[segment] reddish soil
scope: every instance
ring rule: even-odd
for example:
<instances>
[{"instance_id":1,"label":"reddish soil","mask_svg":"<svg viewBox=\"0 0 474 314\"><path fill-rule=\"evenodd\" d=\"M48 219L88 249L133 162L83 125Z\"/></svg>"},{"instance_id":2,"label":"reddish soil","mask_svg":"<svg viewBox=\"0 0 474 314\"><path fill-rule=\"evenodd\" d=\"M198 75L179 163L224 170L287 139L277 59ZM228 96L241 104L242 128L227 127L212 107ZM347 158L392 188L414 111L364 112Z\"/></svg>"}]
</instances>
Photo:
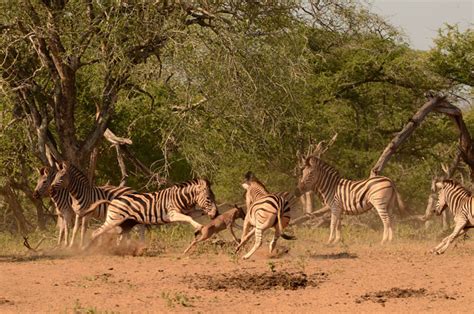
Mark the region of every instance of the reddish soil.
<instances>
[{"instance_id":1,"label":"reddish soil","mask_svg":"<svg viewBox=\"0 0 474 314\"><path fill-rule=\"evenodd\" d=\"M348 247L328 247L312 242L311 249L303 253L292 247L288 253L278 254L271 259L263 246L250 261L242 261L225 253L217 254L213 252L182 257L180 253L148 252L148 256L52 253L35 256L0 256L0 312L131 312L365 312L472 312L474 301L474 241L468 241L448 250L446 254L437 257L426 252L436 243L407 241L386 246L374 245L355 245Z\"/></svg>"}]
</instances>

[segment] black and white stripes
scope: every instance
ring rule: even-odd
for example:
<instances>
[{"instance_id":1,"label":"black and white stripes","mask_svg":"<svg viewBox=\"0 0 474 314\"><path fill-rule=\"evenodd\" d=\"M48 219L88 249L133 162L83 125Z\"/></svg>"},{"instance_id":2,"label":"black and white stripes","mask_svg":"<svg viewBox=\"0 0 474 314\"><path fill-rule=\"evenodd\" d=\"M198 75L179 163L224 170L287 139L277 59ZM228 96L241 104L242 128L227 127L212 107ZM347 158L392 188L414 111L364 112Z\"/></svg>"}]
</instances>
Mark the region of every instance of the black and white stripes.
<instances>
[{"instance_id":1,"label":"black and white stripes","mask_svg":"<svg viewBox=\"0 0 474 314\"><path fill-rule=\"evenodd\" d=\"M329 243L338 242L341 238L341 214L356 215L361 214L373 208L376 209L384 225L384 230L382 242L391 241L393 236L391 216L393 207L397 199L397 193L394 183L387 177L379 176L357 181L343 179L335 169L320 159L314 156L310 156L306 161L305 165L302 171L302 175L299 181L297 190L301 193L312 190L320 194L324 203L330 206L332 214Z\"/></svg>"},{"instance_id":2,"label":"black and white stripes","mask_svg":"<svg viewBox=\"0 0 474 314\"><path fill-rule=\"evenodd\" d=\"M451 243L458 237L466 233L469 229L474 227L474 199L471 194L471 192L456 182L451 180L444 180L435 184L438 189L438 200L436 206L436 212L439 216L448 206L454 216L455 226L453 231L450 235L443 239L441 243L432 250L432 253L440 254L444 253Z\"/></svg>"},{"instance_id":3,"label":"black and white stripes","mask_svg":"<svg viewBox=\"0 0 474 314\"><path fill-rule=\"evenodd\" d=\"M217 214L217 208L212 190L210 184L207 180L199 179L195 179L171 187L166 189L151 193L133 193L120 196L111 201L104 201L93 204L90 209L83 213L84 216L95 210L95 207L105 204L109 204L105 221L103 225L93 233L92 240L97 239L101 234L114 231L119 233L128 232L131 227L136 224L145 224L149 225L158 224L163 224L177 221L188 222L198 229L203 227L187 215L190 211L197 207L207 213L210 218L214 218Z\"/></svg>"},{"instance_id":4,"label":"black and white stripes","mask_svg":"<svg viewBox=\"0 0 474 314\"><path fill-rule=\"evenodd\" d=\"M290 198L288 193L279 193L275 194L268 192L264 185L249 171L245 177L245 181L242 185L246 191L245 195L247 208L247 212L245 217L241 241L237 250L245 243L249 240L253 233L255 233L255 243L253 247L242 259L248 259L262 245L262 236L264 231L272 227L275 229L274 237L270 243L269 250L270 254L274 249L278 239L281 235L285 239L293 239L283 234L283 230L288 224L290 220ZM249 232L252 225L255 231Z\"/></svg>"},{"instance_id":5,"label":"black and white stripes","mask_svg":"<svg viewBox=\"0 0 474 314\"><path fill-rule=\"evenodd\" d=\"M69 231L73 226L76 216L72 208L72 199L67 189L61 188L51 188L51 184L55 178L56 170L51 167L44 167L38 170L40 176L39 177L33 195L34 198L41 198L49 194L56 208L56 213L58 216L58 220L57 220L59 232L58 237L58 245L61 245L64 238L64 246L68 246L69 235Z\"/></svg>"},{"instance_id":6,"label":"black and white stripes","mask_svg":"<svg viewBox=\"0 0 474 314\"><path fill-rule=\"evenodd\" d=\"M133 189L127 187L103 186L98 187L91 184L86 176L75 166L65 162L58 164L59 169L51 185L53 189L66 189L73 196L73 203L72 207L76 214L76 219L70 245L72 247L80 224L79 220L82 213L86 210L95 202L102 200L112 200L121 195L133 192ZM80 245L83 245L86 230L89 218L95 218L101 220L105 219L107 212L107 204L104 203L97 207L91 214L83 217L82 220Z\"/></svg>"}]
</instances>

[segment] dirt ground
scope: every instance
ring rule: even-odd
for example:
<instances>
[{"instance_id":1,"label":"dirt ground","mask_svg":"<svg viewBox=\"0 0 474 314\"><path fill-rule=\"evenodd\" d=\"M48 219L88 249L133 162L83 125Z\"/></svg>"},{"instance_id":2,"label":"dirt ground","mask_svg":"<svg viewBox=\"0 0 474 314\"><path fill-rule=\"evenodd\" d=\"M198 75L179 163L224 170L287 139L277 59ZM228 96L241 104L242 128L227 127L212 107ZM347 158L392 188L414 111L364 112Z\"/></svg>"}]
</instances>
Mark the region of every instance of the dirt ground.
<instances>
[{"instance_id":1,"label":"dirt ground","mask_svg":"<svg viewBox=\"0 0 474 314\"><path fill-rule=\"evenodd\" d=\"M266 247L262 247L248 262L226 253L196 253L183 257L179 252L147 253L143 256L99 254L52 253L36 255L0 256L0 312L79 312L83 313L112 312L337 312L472 312L474 301L474 241L464 241L441 256L433 256L427 252L436 242L407 240L388 245L363 244L329 247L315 242L306 246L306 251L298 247L284 247L288 242L279 243L279 254L269 257Z\"/></svg>"}]
</instances>

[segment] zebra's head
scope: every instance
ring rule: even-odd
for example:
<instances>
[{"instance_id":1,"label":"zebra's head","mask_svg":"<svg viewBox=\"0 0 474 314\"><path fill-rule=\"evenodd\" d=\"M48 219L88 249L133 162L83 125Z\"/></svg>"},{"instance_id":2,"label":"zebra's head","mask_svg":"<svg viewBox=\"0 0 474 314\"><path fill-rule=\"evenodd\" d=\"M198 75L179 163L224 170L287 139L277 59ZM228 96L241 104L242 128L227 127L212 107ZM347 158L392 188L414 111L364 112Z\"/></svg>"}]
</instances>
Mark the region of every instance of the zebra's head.
<instances>
[{"instance_id":1,"label":"zebra's head","mask_svg":"<svg viewBox=\"0 0 474 314\"><path fill-rule=\"evenodd\" d=\"M54 168L47 166L48 167L43 167L39 169L38 168L39 175L37 183L33 193L33 198L38 199L42 197L47 195L49 191L49 189L55 177L56 172L55 172Z\"/></svg>"},{"instance_id":2,"label":"zebra's head","mask_svg":"<svg viewBox=\"0 0 474 314\"><path fill-rule=\"evenodd\" d=\"M196 205L202 209L209 217L209 218L213 219L219 214L218 211L217 206L215 203L215 196L211 188L211 183L207 180L202 179L198 180L199 184L197 191L196 200Z\"/></svg>"},{"instance_id":3,"label":"zebra's head","mask_svg":"<svg viewBox=\"0 0 474 314\"><path fill-rule=\"evenodd\" d=\"M58 165L58 170L51 185L51 187L58 188L66 188L69 184L70 180L70 176L69 171L70 165L66 162L60 162Z\"/></svg>"},{"instance_id":4,"label":"zebra's head","mask_svg":"<svg viewBox=\"0 0 474 314\"><path fill-rule=\"evenodd\" d=\"M246 204L248 208L249 208L252 203L261 195L269 194L265 187L263 183L259 181L253 172L249 171L245 174L244 179L244 183L243 181L242 186L245 190L244 196L246 200Z\"/></svg>"},{"instance_id":5,"label":"zebra's head","mask_svg":"<svg viewBox=\"0 0 474 314\"><path fill-rule=\"evenodd\" d=\"M319 158L313 156L309 156L305 161L304 165L300 169L300 176L295 194L298 198L302 194L306 192L311 190L317 180L320 173L317 166L319 163Z\"/></svg>"},{"instance_id":6,"label":"zebra's head","mask_svg":"<svg viewBox=\"0 0 474 314\"><path fill-rule=\"evenodd\" d=\"M446 184L448 184L444 181L439 181L435 183L435 185L438 190L437 201L436 206L434 211L437 215L441 215L444 210L448 207L446 191Z\"/></svg>"}]
</instances>

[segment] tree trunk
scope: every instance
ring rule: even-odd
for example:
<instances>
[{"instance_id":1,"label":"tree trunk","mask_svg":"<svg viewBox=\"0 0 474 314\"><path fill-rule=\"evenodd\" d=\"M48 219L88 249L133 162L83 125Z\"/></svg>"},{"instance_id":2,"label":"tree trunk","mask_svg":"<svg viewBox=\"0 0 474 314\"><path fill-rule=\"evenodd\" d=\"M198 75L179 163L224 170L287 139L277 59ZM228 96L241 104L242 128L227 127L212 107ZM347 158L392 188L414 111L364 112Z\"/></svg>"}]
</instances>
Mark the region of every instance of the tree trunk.
<instances>
[{"instance_id":1,"label":"tree trunk","mask_svg":"<svg viewBox=\"0 0 474 314\"><path fill-rule=\"evenodd\" d=\"M90 154L90 159L88 172L88 176L89 182L92 184L94 182L95 176L95 171L97 163L98 155L98 147L95 147L92 151L91 156Z\"/></svg>"},{"instance_id":2,"label":"tree trunk","mask_svg":"<svg viewBox=\"0 0 474 314\"><path fill-rule=\"evenodd\" d=\"M421 123L430 112L434 111L448 115L455 123L460 133L459 137L461 157L469 166L471 170L471 180L474 180L474 146L469 132L464 122L461 110L447 101L445 97L440 97L433 97L420 108L404 127L387 146L379 158L379 159L371 171L371 176L380 175L386 164L397 150L400 145L406 140Z\"/></svg>"},{"instance_id":3,"label":"tree trunk","mask_svg":"<svg viewBox=\"0 0 474 314\"><path fill-rule=\"evenodd\" d=\"M4 197L9 209L13 213L17 226L17 230L19 233L24 235L28 233L28 225L31 225L27 221L23 213L23 209L12 187L7 183L4 187L0 187L0 192Z\"/></svg>"},{"instance_id":4,"label":"tree trunk","mask_svg":"<svg viewBox=\"0 0 474 314\"><path fill-rule=\"evenodd\" d=\"M40 199L35 199L33 196L33 192L27 184L23 183L11 182L11 187L17 189L17 190L21 190L35 207L36 208L37 226L39 230L46 230L46 217L44 211L44 205Z\"/></svg>"},{"instance_id":5,"label":"tree trunk","mask_svg":"<svg viewBox=\"0 0 474 314\"><path fill-rule=\"evenodd\" d=\"M119 186L124 186L126 185L126 181L128 177L128 175L125 162L123 157L123 153L121 149L121 146L117 144L113 145L115 146L117 156L117 160L121 171L121 180Z\"/></svg>"}]
</instances>

